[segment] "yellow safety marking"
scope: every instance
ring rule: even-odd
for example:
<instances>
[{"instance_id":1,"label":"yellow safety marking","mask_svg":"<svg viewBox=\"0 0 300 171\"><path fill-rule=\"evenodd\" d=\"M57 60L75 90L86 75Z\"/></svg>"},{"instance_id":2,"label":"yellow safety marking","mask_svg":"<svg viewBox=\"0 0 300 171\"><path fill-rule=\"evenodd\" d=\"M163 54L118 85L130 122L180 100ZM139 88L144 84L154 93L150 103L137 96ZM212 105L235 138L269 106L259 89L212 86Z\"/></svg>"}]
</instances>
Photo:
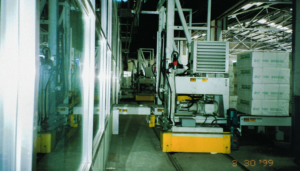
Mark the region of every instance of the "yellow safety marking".
<instances>
[{"instance_id":1,"label":"yellow safety marking","mask_svg":"<svg viewBox=\"0 0 300 171\"><path fill-rule=\"evenodd\" d=\"M192 82L196 82L196 78L190 78L191 83Z\"/></svg>"},{"instance_id":2,"label":"yellow safety marking","mask_svg":"<svg viewBox=\"0 0 300 171\"><path fill-rule=\"evenodd\" d=\"M256 122L256 118L250 118L250 122Z\"/></svg>"},{"instance_id":3,"label":"yellow safety marking","mask_svg":"<svg viewBox=\"0 0 300 171\"><path fill-rule=\"evenodd\" d=\"M209 80L206 78L202 78L202 82L207 82Z\"/></svg>"},{"instance_id":4,"label":"yellow safety marking","mask_svg":"<svg viewBox=\"0 0 300 171\"><path fill-rule=\"evenodd\" d=\"M249 118L244 118L244 122L249 122Z\"/></svg>"},{"instance_id":5,"label":"yellow safety marking","mask_svg":"<svg viewBox=\"0 0 300 171\"><path fill-rule=\"evenodd\" d=\"M127 109L123 109L123 112L127 112Z\"/></svg>"}]
</instances>

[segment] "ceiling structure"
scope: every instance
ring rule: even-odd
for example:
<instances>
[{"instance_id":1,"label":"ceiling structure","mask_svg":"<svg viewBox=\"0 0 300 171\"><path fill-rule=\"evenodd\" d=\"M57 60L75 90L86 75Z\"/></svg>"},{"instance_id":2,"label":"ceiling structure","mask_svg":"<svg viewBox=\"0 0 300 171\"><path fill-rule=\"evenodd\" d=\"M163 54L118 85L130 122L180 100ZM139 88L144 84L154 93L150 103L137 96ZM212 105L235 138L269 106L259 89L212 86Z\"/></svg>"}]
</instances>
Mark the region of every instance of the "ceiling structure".
<instances>
[{"instance_id":1,"label":"ceiling structure","mask_svg":"<svg viewBox=\"0 0 300 171\"><path fill-rule=\"evenodd\" d=\"M292 4L284 3L272 3L254 2L252 3L248 3L237 10L231 13L228 17L228 30L222 31L222 40L231 42L230 45L230 53L235 54L247 51L257 51L261 50L274 51L286 51L291 52L292 48L292 21Z\"/></svg>"},{"instance_id":2,"label":"ceiling structure","mask_svg":"<svg viewBox=\"0 0 300 171\"><path fill-rule=\"evenodd\" d=\"M228 41L230 42L230 53L235 54L251 50L268 50L291 51L292 35L292 4L291 0L212 0L211 19L212 20L227 18L227 30L222 30L221 40ZM156 35L158 28L158 16L155 12L159 3L167 0L122 0L120 12L119 14L121 23L121 32L123 52L128 59L137 59L137 55L136 53L139 48L156 48ZM193 10L192 23L196 26L204 26L207 18L207 0L179 0L183 8L189 8ZM202 31L194 31L192 34L192 38L196 40L206 40L206 33ZM181 25L179 17L175 15L175 25ZM183 36L185 34L178 31L174 33ZM167 6L165 2L163 6Z\"/></svg>"}]
</instances>

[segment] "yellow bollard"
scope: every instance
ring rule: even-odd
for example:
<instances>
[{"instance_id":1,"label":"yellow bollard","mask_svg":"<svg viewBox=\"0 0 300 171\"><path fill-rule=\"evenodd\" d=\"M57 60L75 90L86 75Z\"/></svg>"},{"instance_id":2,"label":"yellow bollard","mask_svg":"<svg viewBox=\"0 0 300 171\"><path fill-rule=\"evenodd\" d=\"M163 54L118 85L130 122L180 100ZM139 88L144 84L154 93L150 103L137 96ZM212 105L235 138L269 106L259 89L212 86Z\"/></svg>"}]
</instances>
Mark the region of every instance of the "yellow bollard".
<instances>
[{"instance_id":1,"label":"yellow bollard","mask_svg":"<svg viewBox=\"0 0 300 171\"><path fill-rule=\"evenodd\" d=\"M151 114L150 117L149 127L155 127L155 115Z\"/></svg>"}]
</instances>

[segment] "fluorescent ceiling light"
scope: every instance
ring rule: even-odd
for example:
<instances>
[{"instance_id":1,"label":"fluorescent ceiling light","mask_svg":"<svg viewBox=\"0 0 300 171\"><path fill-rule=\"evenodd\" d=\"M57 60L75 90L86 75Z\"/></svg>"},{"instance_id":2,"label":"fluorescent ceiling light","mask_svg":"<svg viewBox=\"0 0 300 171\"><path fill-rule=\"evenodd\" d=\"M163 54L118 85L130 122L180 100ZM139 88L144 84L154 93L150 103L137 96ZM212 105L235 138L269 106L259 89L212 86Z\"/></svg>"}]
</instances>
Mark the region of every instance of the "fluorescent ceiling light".
<instances>
[{"instance_id":1,"label":"fluorescent ceiling light","mask_svg":"<svg viewBox=\"0 0 300 171\"><path fill-rule=\"evenodd\" d=\"M279 29L282 28L282 25L278 25L279 26L275 27Z\"/></svg>"},{"instance_id":2,"label":"fluorescent ceiling light","mask_svg":"<svg viewBox=\"0 0 300 171\"><path fill-rule=\"evenodd\" d=\"M273 27L277 25L274 23L269 23L268 25Z\"/></svg>"},{"instance_id":3,"label":"fluorescent ceiling light","mask_svg":"<svg viewBox=\"0 0 300 171\"><path fill-rule=\"evenodd\" d=\"M252 4L248 4L244 6L243 5L242 9L246 10L252 7L254 5Z\"/></svg>"},{"instance_id":4,"label":"fluorescent ceiling light","mask_svg":"<svg viewBox=\"0 0 300 171\"><path fill-rule=\"evenodd\" d=\"M280 29L284 30L288 30L288 27L283 27Z\"/></svg>"},{"instance_id":5,"label":"fluorescent ceiling light","mask_svg":"<svg viewBox=\"0 0 300 171\"><path fill-rule=\"evenodd\" d=\"M254 3L254 5L259 6L263 4L264 3L258 2L256 3Z\"/></svg>"},{"instance_id":6,"label":"fluorescent ceiling light","mask_svg":"<svg viewBox=\"0 0 300 171\"><path fill-rule=\"evenodd\" d=\"M290 33L292 33L292 30L288 29L290 30L286 30L285 32Z\"/></svg>"},{"instance_id":7,"label":"fluorescent ceiling light","mask_svg":"<svg viewBox=\"0 0 300 171\"><path fill-rule=\"evenodd\" d=\"M192 39L195 39L199 37L201 35L196 34L198 35L193 36Z\"/></svg>"},{"instance_id":8,"label":"fluorescent ceiling light","mask_svg":"<svg viewBox=\"0 0 300 171\"><path fill-rule=\"evenodd\" d=\"M258 23L263 24L267 22L267 20L265 19L261 19L257 21Z\"/></svg>"},{"instance_id":9,"label":"fluorescent ceiling light","mask_svg":"<svg viewBox=\"0 0 300 171\"><path fill-rule=\"evenodd\" d=\"M205 32L203 35L202 33L202 36L206 36Z\"/></svg>"}]
</instances>

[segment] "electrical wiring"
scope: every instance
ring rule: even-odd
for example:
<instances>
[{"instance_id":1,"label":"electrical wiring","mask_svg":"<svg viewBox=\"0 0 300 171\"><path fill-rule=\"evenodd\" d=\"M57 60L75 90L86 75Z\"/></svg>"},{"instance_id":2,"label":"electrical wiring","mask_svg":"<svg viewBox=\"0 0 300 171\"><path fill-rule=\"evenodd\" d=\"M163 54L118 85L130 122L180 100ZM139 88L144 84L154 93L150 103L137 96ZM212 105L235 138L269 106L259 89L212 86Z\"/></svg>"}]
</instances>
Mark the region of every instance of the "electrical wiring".
<instances>
[{"instance_id":1,"label":"electrical wiring","mask_svg":"<svg viewBox=\"0 0 300 171\"><path fill-rule=\"evenodd\" d=\"M47 91L48 85L51 79L53 74L54 74L55 70L52 72L51 73L48 80L46 84L44 94L45 92L44 99L44 103L45 101L44 108L45 117L43 121L47 118L46 106L47 102Z\"/></svg>"},{"instance_id":2,"label":"electrical wiring","mask_svg":"<svg viewBox=\"0 0 300 171\"><path fill-rule=\"evenodd\" d=\"M163 72L162 62L163 60L162 61L164 54L164 42L165 44L164 40L165 32L164 29L161 33L161 36L163 40L161 42L161 52L160 63L158 77L158 93L157 91L159 99L163 102L161 103L164 103L164 97L161 97L161 92L160 94L159 89L161 85L161 75Z\"/></svg>"},{"instance_id":3,"label":"electrical wiring","mask_svg":"<svg viewBox=\"0 0 300 171\"><path fill-rule=\"evenodd\" d=\"M193 96L189 95L185 95L183 96L188 96L192 98L191 102L192 102L189 106L185 107L181 107L184 108L189 108L193 106L195 101Z\"/></svg>"}]
</instances>

